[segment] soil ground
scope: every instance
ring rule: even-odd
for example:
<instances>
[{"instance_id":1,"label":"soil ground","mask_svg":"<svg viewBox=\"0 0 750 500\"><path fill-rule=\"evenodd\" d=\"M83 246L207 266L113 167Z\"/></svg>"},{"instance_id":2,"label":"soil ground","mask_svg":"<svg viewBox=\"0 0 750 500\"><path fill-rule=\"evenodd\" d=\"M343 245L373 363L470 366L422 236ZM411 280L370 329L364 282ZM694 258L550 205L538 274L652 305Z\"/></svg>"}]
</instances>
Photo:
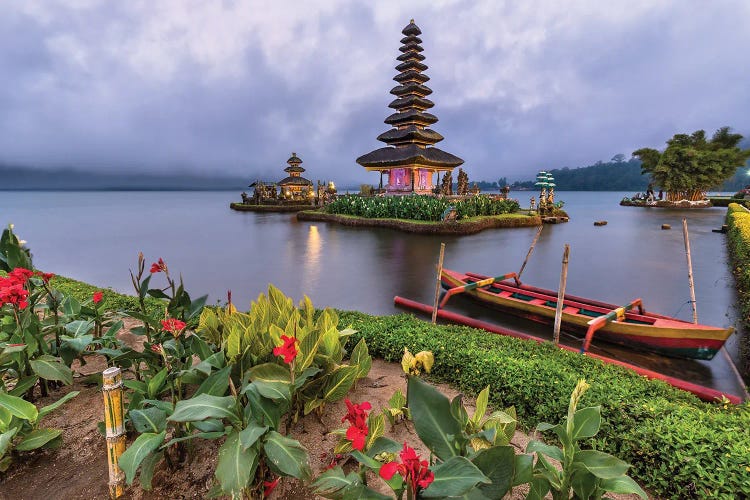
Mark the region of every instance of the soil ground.
<instances>
[{"instance_id":1,"label":"soil ground","mask_svg":"<svg viewBox=\"0 0 750 500\"><path fill-rule=\"evenodd\" d=\"M91 380L107 366L102 356L89 356L85 366L73 365L76 374L73 386L53 390L51 395L36 402L38 406L49 404L75 389L81 393L42 421L42 427L54 427L63 430L63 443L61 449L22 454L0 480L0 500L108 499L108 479L105 440L97 429L97 423L103 419L103 400L99 386ZM126 498L141 499L182 499L205 498L212 486L217 454L221 441L196 440L189 462L170 472L163 462L158 466L153 481L154 489L149 492L141 490L137 480L126 491ZM323 471L333 458L332 451L339 437L330 432L346 426L340 422L347 409L344 402L326 405L323 416L308 415L293 428L291 434L307 448L314 476ZM347 396L354 402L370 401L373 411L381 411L397 388L406 391L406 382L399 364L374 359L371 371ZM421 444L411 422L401 422L393 428L386 423L386 435L397 442L407 442L424 458L430 454ZM295 480L285 477L271 497L278 499L314 498L312 492ZM517 431L512 443L519 453L524 451L530 437ZM142 347L142 340L126 331L119 336L135 348ZM458 392L446 385L438 385L439 390L452 399ZM383 482L375 478L369 483L386 494L390 491ZM513 490L512 499L524 499L526 491L520 487ZM612 495L617 499L638 498L633 495ZM136 326L132 321L126 321L126 327ZM130 443L136 436L129 436Z\"/></svg>"}]
</instances>

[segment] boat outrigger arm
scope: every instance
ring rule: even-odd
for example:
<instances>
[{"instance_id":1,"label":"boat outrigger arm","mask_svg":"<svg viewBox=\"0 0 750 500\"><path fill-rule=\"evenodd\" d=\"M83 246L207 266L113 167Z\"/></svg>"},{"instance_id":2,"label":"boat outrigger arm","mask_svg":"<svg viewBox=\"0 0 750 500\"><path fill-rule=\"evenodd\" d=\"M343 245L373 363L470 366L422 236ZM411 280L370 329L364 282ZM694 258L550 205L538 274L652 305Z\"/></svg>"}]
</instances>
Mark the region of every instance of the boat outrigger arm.
<instances>
[{"instance_id":1,"label":"boat outrigger arm","mask_svg":"<svg viewBox=\"0 0 750 500\"><path fill-rule=\"evenodd\" d=\"M521 285L516 273L511 273L499 276L487 278L471 283L455 287L441 293L441 299L438 306L438 309L442 309L445 305L451 296L491 285L495 283L510 279L514 279L517 285Z\"/></svg>"},{"instance_id":2,"label":"boat outrigger arm","mask_svg":"<svg viewBox=\"0 0 750 500\"><path fill-rule=\"evenodd\" d=\"M625 312L634 308L637 307L640 315L644 314L644 310L642 300L640 297L628 304L614 309L608 313L597 317L587 322L588 327L583 344L580 350L581 353L588 351L595 332L610 322L619 321L625 319Z\"/></svg>"}]
</instances>

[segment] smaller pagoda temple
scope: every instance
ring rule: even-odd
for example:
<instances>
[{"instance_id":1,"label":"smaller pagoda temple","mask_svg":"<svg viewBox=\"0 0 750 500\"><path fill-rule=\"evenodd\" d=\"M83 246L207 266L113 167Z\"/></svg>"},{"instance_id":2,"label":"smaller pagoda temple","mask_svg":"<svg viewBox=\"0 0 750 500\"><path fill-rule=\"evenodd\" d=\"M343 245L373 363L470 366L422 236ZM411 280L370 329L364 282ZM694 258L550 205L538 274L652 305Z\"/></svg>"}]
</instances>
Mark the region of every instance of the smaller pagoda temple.
<instances>
[{"instance_id":1,"label":"smaller pagoda temple","mask_svg":"<svg viewBox=\"0 0 750 500\"><path fill-rule=\"evenodd\" d=\"M438 117L425 111L435 104L425 97L433 92L425 84L430 78L422 72L429 67L422 62L425 58L419 37L421 30L412 20L402 31L404 36L401 40L400 55L396 58L400 62L395 69L400 73L393 78L399 84L389 92L396 97L388 106L397 111L385 119L385 123L391 126L391 129L379 135L377 139L389 145L359 157L356 161L369 171L377 171L381 173L380 188L383 189L383 174L387 175L387 184L384 189L387 194L432 193L440 180L434 178L436 173L449 172L463 163L462 159L432 146L436 143L443 140L443 136L429 127L438 121Z\"/></svg>"},{"instance_id":2,"label":"smaller pagoda temple","mask_svg":"<svg viewBox=\"0 0 750 500\"><path fill-rule=\"evenodd\" d=\"M308 197L312 190L313 183L309 180L301 176L301 173L306 172L304 168L300 166L303 162L293 151L290 158L287 161L288 167L283 170L290 175L277 183L281 190L280 197L287 199L298 199Z\"/></svg>"}]
</instances>

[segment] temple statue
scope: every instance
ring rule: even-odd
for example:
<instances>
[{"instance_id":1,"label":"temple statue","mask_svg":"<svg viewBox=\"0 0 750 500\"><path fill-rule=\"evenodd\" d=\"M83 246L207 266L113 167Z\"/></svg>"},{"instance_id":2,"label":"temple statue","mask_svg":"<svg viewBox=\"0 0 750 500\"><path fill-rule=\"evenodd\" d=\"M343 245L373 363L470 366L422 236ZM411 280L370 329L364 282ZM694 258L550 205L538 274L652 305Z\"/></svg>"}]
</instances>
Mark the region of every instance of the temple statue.
<instances>
[{"instance_id":1,"label":"temple statue","mask_svg":"<svg viewBox=\"0 0 750 500\"><path fill-rule=\"evenodd\" d=\"M453 194L452 187L452 176L451 172L447 172L443 177L442 181L441 192L444 195L449 196Z\"/></svg>"},{"instance_id":2,"label":"temple statue","mask_svg":"<svg viewBox=\"0 0 750 500\"><path fill-rule=\"evenodd\" d=\"M462 196L466 196L468 193L469 187L468 174L462 170L464 169L459 168L457 179L457 195Z\"/></svg>"},{"instance_id":3,"label":"temple statue","mask_svg":"<svg viewBox=\"0 0 750 500\"><path fill-rule=\"evenodd\" d=\"M429 67L421 62L426 58L422 54L421 40L418 36L422 32L412 20L402 31L404 36L396 69L400 73L393 79L399 84L389 92L397 97L388 105L397 111L385 119L385 123L393 127L376 138L388 145L359 157L356 161L369 171L381 172L381 186L383 173L387 175L388 181L384 188L387 194L432 193L435 187L433 179L436 173L445 172L448 177L453 169L463 163L462 159L432 146L443 139L441 135L428 127L439 121L436 116L425 111L435 104L425 97L433 91L423 84L430 79L423 72Z\"/></svg>"}]
</instances>

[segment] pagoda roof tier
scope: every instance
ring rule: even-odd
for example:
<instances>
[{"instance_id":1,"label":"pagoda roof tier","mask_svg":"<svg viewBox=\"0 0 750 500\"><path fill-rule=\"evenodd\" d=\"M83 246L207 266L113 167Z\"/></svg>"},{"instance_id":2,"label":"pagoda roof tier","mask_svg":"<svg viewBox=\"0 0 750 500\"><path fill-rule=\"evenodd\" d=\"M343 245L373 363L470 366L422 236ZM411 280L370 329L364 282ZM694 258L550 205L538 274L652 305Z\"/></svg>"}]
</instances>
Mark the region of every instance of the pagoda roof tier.
<instances>
[{"instance_id":1,"label":"pagoda roof tier","mask_svg":"<svg viewBox=\"0 0 750 500\"><path fill-rule=\"evenodd\" d=\"M371 170L410 167L428 167L446 169L452 169L464 163L462 159L434 147L423 148L414 144L398 147L386 147L378 149L357 158L357 163Z\"/></svg>"},{"instance_id":2,"label":"pagoda roof tier","mask_svg":"<svg viewBox=\"0 0 750 500\"><path fill-rule=\"evenodd\" d=\"M287 163L292 164L298 164L302 163L302 160L298 157L297 157L296 153L293 152L291 157L287 160Z\"/></svg>"},{"instance_id":3,"label":"pagoda roof tier","mask_svg":"<svg viewBox=\"0 0 750 500\"><path fill-rule=\"evenodd\" d=\"M401 39L400 42L402 44L415 43L420 44L423 42L422 41L418 36L414 35L410 35Z\"/></svg>"},{"instance_id":4,"label":"pagoda roof tier","mask_svg":"<svg viewBox=\"0 0 750 500\"><path fill-rule=\"evenodd\" d=\"M437 122L438 118L433 114L411 109L407 111L392 114L384 120L385 123L395 127L403 125L407 125L411 124L428 126Z\"/></svg>"},{"instance_id":5,"label":"pagoda roof tier","mask_svg":"<svg viewBox=\"0 0 750 500\"><path fill-rule=\"evenodd\" d=\"M431 100L422 98L418 96L411 95L393 100L388 106L391 108L399 110L411 109L422 110L431 108L435 105Z\"/></svg>"},{"instance_id":6,"label":"pagoda roof tier","mask_svg":"<svg viewBox=\"0 0 750 500\"><path fill-rule=\"evenodd\" d=\"M402 84L410 82L424 83L430 79L427 75L416 71L412 70L400 73L392 79Z\"/></svg>"},{"instance_id":7,"label":"pagoda roof tier","mask_svg":"<svg viewBox=\"0 0 750 500\"><path fill-rule=\"evenodd\" d=\"M400 64L395 67L396 70L401 72L410 70L423 71L427 70L428 66L418 61L414 60L410 60Z\"/></svg>"},{"instance_id":8,"label":"pagoda roof tier","mask_svg":"<svg viewBox=\"0 0 750 500\"><path fill-rule=\"evenodd\" d=\"M406 35L407 36L412 35L416 36L422 34L422 33L419 27L415 24L413 19L411 19L409 24L402 30L402 34Z\"/></svg>"},{"instance_id":9,"label":"pagoda roof tier","mask_svg":"<svg viewBox=\"0 0 750 500\"><path fill-rule=\"evenodd\" d=\"M304 178L299 176L291 176L286 178L285 178L277 183L280 186L294 185L301 186L309 186L313 184L310 180Z\"/></svg>"},{"instance_id":10,"label":"pagoda roof tier","mask_svg":"<svg viewBox=\"0 0 750 500\"><path fill-rule=\"evenodd\" d=\"M407 52L398 56L397 59L398 61L417 60L421 61L427 58L423 55L415 51L411 51L413 52Z\"/></svg>"},{"instance_id":11,"label":"pagoda roof tier","mask_svg":"<svg viewBox=\"0 0 750 500\"><path fill-rule=\"evenodd\" d=\"M410 44L405 44L400 47L399 50L404 53L406 53L412 51L417 52L421 52L424 50L421 46L421 45L414 43L408 43Z\"/></svg>"},{"instance_id":12,"label":"pagoda roof tier","mask_svg":"<svg viewBox=\"0 0 750 500\"><path fill-rule=\"evenodd\" d=\"M415 125L410 125L402 129L391 129L379 135L376 140L392 145L397 145L413 143L418 144L432 145L443 140L443 136L437 132L429 129L420 128Z\"/></svg>"},{"instance_id":13,"label":"pagoda roof tier","mask_svg":"<svg viewBox=\"0 0 750 500\"><path fill-rule=\"evenodd\" d=\"M432 91L429 87L415 83L411 82L405 84L399 85L391 89L390 93L397 96L412 95L416 95L422 97L426 96L432 93Z\"/></svg>"},{"instance_id":14,"label":"pagoda roof tier","mask_svg":"<svg viewBox=\"0 0 750 500\"><path fill-rule=\"evenodd\" d=\"M305 169L297 164L290 164L290 166L284 169L284 171L289 173L296 172L305 172Z\"/></svg>"}]
</instances>

